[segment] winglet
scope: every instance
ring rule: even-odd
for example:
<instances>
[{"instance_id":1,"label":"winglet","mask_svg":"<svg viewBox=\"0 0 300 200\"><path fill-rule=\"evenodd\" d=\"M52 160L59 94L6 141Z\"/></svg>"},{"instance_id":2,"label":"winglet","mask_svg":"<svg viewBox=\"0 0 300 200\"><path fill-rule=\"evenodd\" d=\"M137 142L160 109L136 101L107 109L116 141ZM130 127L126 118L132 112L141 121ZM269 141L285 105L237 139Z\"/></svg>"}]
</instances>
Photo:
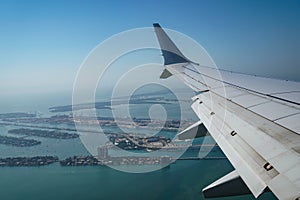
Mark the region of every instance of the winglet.
<instances>
[{"instance_id":1,"label":"winglet","mask_svg":"<svg viewBox=\"0 0 300 200\"><path fill-rule=\"evenodd\" d=\"M154 23L153 26L155 30L156 35L158 39L160 46L164 59L164 65L168 65L172 64L183 63L192 62L184 56L174 43L169 37L166 33L161 27L158 23Z\"/></svg>"},{"instance_id":2,"label":"winglet","mask_svg":"<svg viewBox=\"0 0 300 200\"><path fill-rule=\"evenodd\" d=\"M153 23L154 28L155 27L157 27L161 28L162 27L158 24L160 23Z\"/></svg>"}]
</instances>

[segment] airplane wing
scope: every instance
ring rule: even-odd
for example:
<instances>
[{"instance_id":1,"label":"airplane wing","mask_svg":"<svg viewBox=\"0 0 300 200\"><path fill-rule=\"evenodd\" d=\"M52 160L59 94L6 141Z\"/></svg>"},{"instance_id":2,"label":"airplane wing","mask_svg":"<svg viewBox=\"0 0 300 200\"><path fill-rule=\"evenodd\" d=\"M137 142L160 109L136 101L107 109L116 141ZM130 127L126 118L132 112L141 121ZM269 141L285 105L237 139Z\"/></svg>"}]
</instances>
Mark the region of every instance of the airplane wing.
<instances>
[{"instance_id":1,"label":"airplane wing","mask_svg":"<svg viewBox=\"0 0 300 200\"><path fill-rule=\"evenodd\" d=\"M208 131L218 144L233 166L235 170L203 189L205 197L218 197L230 195L239 195L251 192L256 198L265 191L271 190L278 199L300 199L300 193L300 83L291 81L271 79L226 71L200 65L191 61L183 55L159 24L153 24L164 59L164 70L160 78L167 78L174 75L199 94L193 97L192 108L201 120L178 135L179 139L193 136L202 137Z\"/></svg>"}]
</instances>

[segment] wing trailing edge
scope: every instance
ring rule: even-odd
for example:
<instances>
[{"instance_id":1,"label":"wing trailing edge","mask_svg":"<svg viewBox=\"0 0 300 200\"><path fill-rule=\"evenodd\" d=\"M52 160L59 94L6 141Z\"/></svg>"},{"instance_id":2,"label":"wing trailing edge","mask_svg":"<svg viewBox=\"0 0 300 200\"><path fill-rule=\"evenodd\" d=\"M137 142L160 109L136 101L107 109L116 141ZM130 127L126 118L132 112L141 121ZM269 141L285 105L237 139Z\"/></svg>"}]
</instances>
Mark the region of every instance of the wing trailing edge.
<instances>
[{"instance_id":1,"label":"wing trailing edge","mask_svg":"<svg viewBox=\"0 0 300 200\"><path fill-rule=\"evenodd\" d=\"M183 131L181 132L177 135L178 139L182 140L189 139L197 138L206 136L208 133L207 129L201 121L199 121L194 124L190 126Z\"/></svg>"},{"instance_id":2,"label":"wing trailing edge","mask_svg":"<svg viewBox=\"0 0 300 200\"><path fill-rule=\"evenodd\" d=\"M233 171L214 182L205 188L203 189L203 193L206 198L212 198L230 196L235 196L240 195L251 194L251 192L241 178L236 170Z\"/></svg>"}]
</instances>

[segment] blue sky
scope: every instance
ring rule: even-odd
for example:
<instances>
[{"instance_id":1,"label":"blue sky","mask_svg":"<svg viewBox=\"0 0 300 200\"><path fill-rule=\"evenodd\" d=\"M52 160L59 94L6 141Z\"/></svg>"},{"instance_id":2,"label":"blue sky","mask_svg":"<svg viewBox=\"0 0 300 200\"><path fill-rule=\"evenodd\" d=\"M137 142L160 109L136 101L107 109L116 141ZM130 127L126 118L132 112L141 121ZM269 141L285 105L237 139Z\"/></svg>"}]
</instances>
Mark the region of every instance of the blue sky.
<instances>
[{"instance_id":1,"label":"blue sky","mask_svg":"<svg viewBox=\"0 0 300 200\"><path fill-rule=\"evenodd\" d=\"M196 0L176 1L90 1L31 1L0 1L0 89L3 94L45 92L46 87L48 92L71 91L76 72L83 60L94 47L104 40L113 35L128 29L151 26L153 22L158 22L163 26L183 33L193 38L205 48L219 67L242 72L293 80L300 80L300 1L252 1L244 0L234 1L230 0L222 1L213 0L207 1Z\"/></svg>"}]
</instances>

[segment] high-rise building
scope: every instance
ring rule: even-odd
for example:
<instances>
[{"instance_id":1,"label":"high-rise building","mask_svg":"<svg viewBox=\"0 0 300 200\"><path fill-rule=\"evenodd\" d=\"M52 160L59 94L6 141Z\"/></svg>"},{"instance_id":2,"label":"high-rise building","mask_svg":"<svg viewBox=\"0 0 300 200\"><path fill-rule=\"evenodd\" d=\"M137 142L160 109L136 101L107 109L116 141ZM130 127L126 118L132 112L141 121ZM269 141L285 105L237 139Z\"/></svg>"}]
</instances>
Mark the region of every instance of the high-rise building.
<instances>
[{"instance_id":1,"label":"high-rise building","mask_svg":"<svg viewBox=\"0 0 300 200\"><path fill-rule=\"evenodd\" d=\"M98 159L103 160L108 158L108 150L106 146L101 146L103 147L98 147L97 151L98 149Z\"/></svg>"},{"instance_id":2,"label":"high-rise building","mask_svg":"<svg viewBox=\"0 0 300 200\"><path fill-rule=\"evenodd\" d=\"M161 156L160 159L161 164L164 165L168 165L172 163L172 157L168 156Z\"/></svg>"}]
</instances>

